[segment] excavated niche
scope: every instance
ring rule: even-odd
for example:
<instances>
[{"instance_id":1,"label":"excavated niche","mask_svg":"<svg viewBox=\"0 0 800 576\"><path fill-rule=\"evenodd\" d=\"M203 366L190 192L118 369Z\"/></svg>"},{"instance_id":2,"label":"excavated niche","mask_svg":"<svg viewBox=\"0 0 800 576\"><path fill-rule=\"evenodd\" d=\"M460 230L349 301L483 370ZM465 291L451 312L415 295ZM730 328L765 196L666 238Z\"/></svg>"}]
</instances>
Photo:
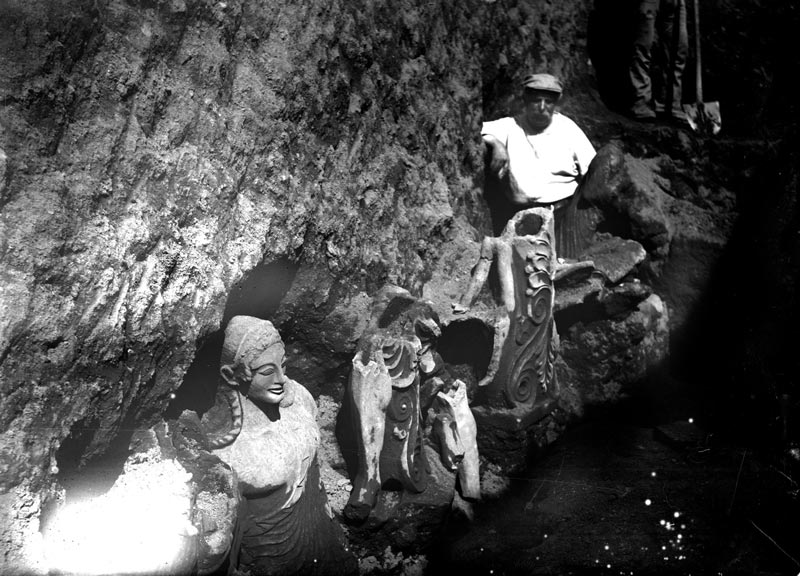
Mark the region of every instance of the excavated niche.
<instances>
[{"instance_id":1,"label":"excavated niche","mask_svg":"<svg viewBox=\"0 0 800 576\"><path fill-rule=\"evenodd\" d=\"M544 223L544 219L539 214L533 213L526 213L515 223L515 236L522 236L537 235L542 231L542 227Z\"/></svg>"},{"instance_id":2,"label":"excavated niche","mask_svg":"<svg viewBox=\"0 0 800 576\"><path fill-rule=\"evenodd\" d=\"M131 411L129 416L117 429L108 431L113 437L103 454L89 454L91 442L103 420L102 415L89 415L74 424L56 454L57 472L54 480L61 489L44 501L41 528L46 531L51 515L63 502L101 496L108 492L123 472L125 461L131 454L131 442L136 429L135 412ZM268 318L273 315L292 284L298 267L286 258L258 266L233 287L228 297L223 318L223 327L233 315L245 314ZM219 359L225 330L220 329L199 340L194 359L172 401L162 416L167 420L176 418L187 408L203 414L214 405L218 381Z\"/></svg>"},{"instance_id":3,"label":"excavated niche","mask_svg":"<svg viewBox=\"0 0 800 576\"><path fill-rule=\"evenodd\" d=\"M162 415L163 421L151 430L143 430L134 410L118 427L107 432L114 435L103 454L90 453L92 439L104 422L103 415L90 415L76 423L56 454L56 461L59 469L55 477L54 489L43 502L40 529L46 539L60 532L60 524L68 507L90 502L114 502L125 497L126 490L141 490L141 470L150 467L157 472L163 468L179 471L170 481L179 483L188 470L199 484L191 489L198 493L186 494L194 499L202 490L208 496L226 502L235 496L230 493L231 486L215 492L214 487L225 475L224 469L214 465L186 436L185 424L177 421L183 410L192 410L201 415L212 409L218 401L219 364L225 326L231 317L242 314L272 318L296 277L297 266L286 258L259 265L234 285L228 296L221 328L198 341L196 354L170 404ZM205 522L201 517L204 512L198 508L190 511L192 522ZM213 559L215 552L204 549L201 556ZM209 546L197 540L192 546Z\"/></svg>"},{"instance_id":4,"label":"excavated niche","mask_svg":"<svg viewBox=\"0 0 800 576\"><path fill-rule=\"evenodd\" d=\"M477 384L487 373L494 345L494 332L482 320L475 318L467 318L453 321L442 329L442 334L438 343L438 350L448 369L453 375L466 383L468 392L472 399L477 392Z\"/></svg>"},{"instance_id":5,"label":"excavated niche","mask_svg":"<svg viewBox=\"0 0 800 576\"><path fill-rule=\"evenodd\" d=\"M101 491L110 487L121 472L124 461L128 454L128 448L133 432L131 421L123 423L110 443L108 449L101 455L87 459L84 452L89 440L88 435L96 430L98 420L89 420L83 419L73 425L70 433L62 443L56 454L56 459L59 471L56 478L61 485L68 489L76 484L77 480L84 484L87 479L93 486L93 490Z\"/></svg>"},{"instance_id":6,"label":"excavated niche","mask_svg":"<svg viewBox=\"0 0 800 576\"><path fill-rule=\"evenodd\" d=\"M263 263L250 270L238 283L234 285L229 293L222 321L223 328L234 315L248 315L268 319L274 316L280 304L294 282L299 266L287 258L283 258L267 263Z\"/></svg>"},{"instance_id":7,"label":"excavated niche","mask_svg":"<svg viewBox=\"0 0 800 576\"><path fill-rule=\"evenodd\" d=\"M69 434L56 453L58 472L54 478L56 483L61 489L49 493L43 501L40 522L40 532L45 533L62 504L97 497L107 493L123 472L124 464L130 453L129 447L133 433L132 422L124 422L104 453L88 460L84 454L99 423L97 419L82 419L73 425Z\"/></svg>"},{"instance_id":8,"label":"excavated niche","mask_svg":"<svg viewBox=\"0 0 800 576\"><path fill-rule=\"evenodd\" d=\"M166 418L177 418L183 410L192 410L201 415L214 406L218 384L220 356L224 339L224 328L232 316L245 315L271 320L294 281L298 267L295 263L287 259L279 259L256 267L234 285L229 293L220 329L199 340L195 357L165 414Z\"/></svg>"}]
</instances>

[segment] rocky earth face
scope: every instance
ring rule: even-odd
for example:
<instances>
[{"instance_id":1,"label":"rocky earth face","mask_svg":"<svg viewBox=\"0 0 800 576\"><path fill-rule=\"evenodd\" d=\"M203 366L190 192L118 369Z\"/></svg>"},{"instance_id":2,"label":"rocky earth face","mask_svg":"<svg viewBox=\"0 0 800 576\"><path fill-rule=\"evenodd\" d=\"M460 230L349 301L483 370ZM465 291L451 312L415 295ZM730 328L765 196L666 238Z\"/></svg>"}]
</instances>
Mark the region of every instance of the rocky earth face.
<instances>
[{"instance_id":1,"label":"rocky earth face","mask_svg":"<svg viewBox=\"0 0 800 576\"><path fill-rule=\"evenodd\" d=\"M122 423L145 420L162 411L193 357L197 339L219 328L229 290L252 268L283 259L319 270L330 285L316 290L324 302L335 278L366 289L387 279L418 286L430 265L421 257L435 250L460 205L478 194L472 183L477 154L473 136L480 114L461 114L476 98L479 73L468 58L453 76L446 71L451 51L470 52L445 39L448 21L455 29L468 14L426 14L422 8L399 11L350 5L310 7L297 12L292 7L242 3L74 4L4 4L4 150L7 157L3 193L3 428L16 431L5 453L3 477L7 487L45 473L57 447L73 426L84 430L82 456L97 454ZM408 37L399 53L387 35L405 27ZM441 48L424 59L421 48L439 42ZM416 21L440 21L439 28L415 27ZM384 34L362 35L375 22ZM45 429L46 438L26 432Z\"/></svg>"},{"instance_id":2,"label":"rocky earth face","mask_svg":"<svg viewBox=\"0 0 800 576\"><path fill-rule=\"evenodd\" d=\"M128 444L131 430L156 424L172 401L189 405L198 382L213 382L222 325L231 315L243 312L272 319L279 325L290 355L289 373L318 396L339 398L373 293L388 281L447 305L470 270L453 264L467 261L481 235L491 233L491 219L482 191L481 120L512 110L512 90L520 70L547 69L563 76L570 92L562 105L598 146L614 139L627 155L626 197L639 200L605 232L639 243L648 255L631 271L648 286L644 295L623 278L597 289L611 296L604 316L579 322L561 313L564 374L574 374L574 414L584 403L612 401L649 368L646 360L624 373L626 341L636 333L662 357L666 317L657 313L665 302L673 338L679 337L732 231L736 209L777 155L773 149L740 139L707 141L683 130L638 127L609 112L601 102L587 57L593 17L603 3L526 1L485 2L283 2L8 0L0 4L0 318L0 506L3 573L36 569L40 511L59 494L60 479ZM711 84L740 111L732 134L774 127L796 104L785 92L748 107L749 90L722 92L743 79L777 91L792 71L740 58L730 67L714 67ZM733 43L762 7L755 1L734 11L719 2L713 7L731 30ZM787 256L766 275L797 265L790 255L793 204L776 201L787 240L769 248ZM586 356L608 358L589 387L582 384ZM598 334L619 333L616 356L596 348ZM779 40L762 39L764 54L784 54ZM781 8L780 31L798 17L791 8ZM796 171L773 180L777 187L796 186ZM761 328L770 337L780 333L776 321ZM791 286L781 284L775 297L793 293ZM731 46L715 39L711 54ZM612 302L628 302L621 317Z\"/></svg>"}]
</instances>

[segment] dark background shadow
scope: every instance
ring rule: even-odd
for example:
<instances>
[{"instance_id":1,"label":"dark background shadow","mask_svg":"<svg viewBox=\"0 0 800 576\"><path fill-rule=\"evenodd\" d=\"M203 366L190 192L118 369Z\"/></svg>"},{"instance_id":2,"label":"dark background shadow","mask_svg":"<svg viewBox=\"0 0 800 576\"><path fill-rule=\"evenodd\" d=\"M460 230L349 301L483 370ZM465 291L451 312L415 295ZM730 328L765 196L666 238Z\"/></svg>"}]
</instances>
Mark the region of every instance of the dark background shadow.
<instances>
[{"instance_id":1,"label":"dark background shadow","mask_svg":"<svg viewBox=\"0 0 800 576\"><path fill-rule=\"evenodd\" d=\"M622 112L630 106L631 90L628 75L628 65L631 57L638 2L634 0L595 0L593 9L590 14L588 26L588 52L595 70L598 90L604 103L609 109Z\"/></svg>"}]
</instances>

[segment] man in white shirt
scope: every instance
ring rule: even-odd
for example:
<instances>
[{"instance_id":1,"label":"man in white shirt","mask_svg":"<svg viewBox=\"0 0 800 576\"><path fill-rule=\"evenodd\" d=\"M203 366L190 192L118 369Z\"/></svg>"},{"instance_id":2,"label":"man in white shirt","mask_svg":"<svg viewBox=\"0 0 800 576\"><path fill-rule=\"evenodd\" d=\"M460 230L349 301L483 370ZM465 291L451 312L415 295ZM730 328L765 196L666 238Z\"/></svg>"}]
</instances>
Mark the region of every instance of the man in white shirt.
<instances>
[{"instance_id":1,"label":"man in white shirt","mask_svg":"<svg viewBox=\"0 0 800 576\"><path fill-rule=\"evenodd\" d=\"M490 170L502 181L508 180L504 192L516 210L537 206L548 206L555 210L556 237L561 238L565 211L596 154L595 149L582 130L570 119L555 110L562 93L561 81L549 74L531 74L523 80L523 109L518 115L483 123L481 136L490 153Z\"/></svg>"}]
</instances>

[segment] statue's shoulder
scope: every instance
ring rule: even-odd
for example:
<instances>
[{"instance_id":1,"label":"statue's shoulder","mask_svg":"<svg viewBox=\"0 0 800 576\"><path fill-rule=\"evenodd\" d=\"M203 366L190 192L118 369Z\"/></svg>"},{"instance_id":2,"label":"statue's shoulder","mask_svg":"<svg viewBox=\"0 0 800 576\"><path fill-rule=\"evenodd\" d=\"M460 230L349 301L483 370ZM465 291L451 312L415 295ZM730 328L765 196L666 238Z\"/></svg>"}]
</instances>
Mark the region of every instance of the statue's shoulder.
<instances>
[{"instance_id":1,"label":"statue's shoulder","mask_svg":"<svg viewBox=\"0 0 800 576\"><path fill-rule=\"evenodd\" d=\"M301 384L287 377L287 384L291 389L291 395L293 400L293 404L297 407L306 410L316 417L317 407L316 402L310 392Z\"/></svg>"}]
</instances>

